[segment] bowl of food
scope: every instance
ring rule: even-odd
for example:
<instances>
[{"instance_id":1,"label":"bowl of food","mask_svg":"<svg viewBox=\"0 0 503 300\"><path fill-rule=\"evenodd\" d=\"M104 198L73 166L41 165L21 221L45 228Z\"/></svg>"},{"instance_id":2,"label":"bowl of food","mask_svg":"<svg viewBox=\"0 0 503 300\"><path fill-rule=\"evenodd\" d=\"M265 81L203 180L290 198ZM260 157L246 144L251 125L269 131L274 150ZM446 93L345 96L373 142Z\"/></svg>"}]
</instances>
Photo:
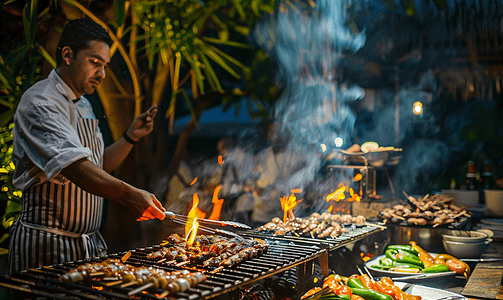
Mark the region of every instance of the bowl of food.
<instances>
[{"instance_id":1,"label":"bowl of food","mask_svg":"<svg viewBox=\"0 0 503 300\"><path fill-rule=\"evenodd\" d=\"M454 230L453 230L452 230L447 234L443 234L442 236L444 240L456 242L467 243L479 243L484 242L487 238L488 240L488 236L486 233L477 231Z\"/></svg>"},{"instance_id":2,"label":"bowl of food","mask_svg":"<svg viewBox=\"0 0 503 300\"><path fill-rule=\"evenodd\" d=\"M459 242L451 241L443 239L443 244L446 252L458 258L479 258L483 252L487 250L491 243L493 239L487 239L481 242L468 242L470 243L463 242Z\"/></svg>"}]
</instances>

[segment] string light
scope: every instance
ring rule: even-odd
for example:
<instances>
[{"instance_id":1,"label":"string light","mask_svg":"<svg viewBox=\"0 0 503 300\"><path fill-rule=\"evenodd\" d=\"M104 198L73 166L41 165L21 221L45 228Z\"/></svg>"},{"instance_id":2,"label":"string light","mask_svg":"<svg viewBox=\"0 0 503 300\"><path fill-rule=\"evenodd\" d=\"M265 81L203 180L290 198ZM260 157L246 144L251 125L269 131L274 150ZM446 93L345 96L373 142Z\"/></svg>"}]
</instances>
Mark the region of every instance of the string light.
<instances>
[{"instance_id":1,"label":"string light","mask_svg":"<svg viewBox=\"0 0 503 300\"><path fill-rule=\"evenodd\" d=\"M416 115L421 115L423 111L422 103L418 101L416 101L413 105L413 113Z\"/></svg>"}]
</instances>

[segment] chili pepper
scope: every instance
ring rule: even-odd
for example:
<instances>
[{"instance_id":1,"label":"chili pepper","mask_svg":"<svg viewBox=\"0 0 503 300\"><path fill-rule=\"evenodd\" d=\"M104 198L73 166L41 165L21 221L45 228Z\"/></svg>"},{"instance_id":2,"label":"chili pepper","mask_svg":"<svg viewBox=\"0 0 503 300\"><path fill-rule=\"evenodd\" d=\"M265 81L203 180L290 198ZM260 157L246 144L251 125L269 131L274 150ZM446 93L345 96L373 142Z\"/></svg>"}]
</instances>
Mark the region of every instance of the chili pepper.
<instances>
[{"instance_id":1,"label":"chili pepper","mask_svg":"<svg viewBox=\"0 0 503 300\"><path fill-rule=\"evenodd\" d=\"M394 267L407 268L417 268L421 270L424 269L418 265L403 263L395 263Z\"/></svg>"},{"instance_id":2,"label":"chili pepper","mask_svg":"<svg viewBox=\"0 0 503 300\"><path fill-rule=\"evenodd\" d=\"M374 283L374 288L375 286L376 290L384 294L386 294L392 297L396 296L395 295L395 293L387 284L383 284L383 283L378 281Z\"/></svg>"},{"instance_id":3,"label":"chili pepper","mask_svg":"<svg viewBox=\"0 0 503 300\"><path fill-rule=\"evenodd\" d=\"M388 269L394 266L385 266L377 265L373 265L370 267L382 270L390 270Z\"/></svg>"},{"instance_id":4,"label":"chili pepper","mask_svg":"<svg viewBox=\"0 0 503 300\"><path fill-rule=\"evenodd\" d=\"M361 275L359 278L361 282L365 287L365 288L370 289L375 289L373 285L373 283L369 276L365 274L366 275Z\"/></svg>"},{"instance_id":5,"label":"chili pepper","mask_svg":"<svg viewBox=\"0 0 503 300\"><path fill-rule=\"evenodd\" d=\"M374 290L370 289L351 288L352 293L358 295L362 297L366 300L392 300L394 299L390 296Z\"/></svg>"},{"instance_id":6,"label":"chili pepper","mask_svg":"<svg viewBox=\"0 0 503 300\"><path fill-rule=\"evenodd\" d=\"M389 267L394 266L394 263L392 259L388 258L382 258L379 260L379 264L382 266L387 266Z\"/></svg>"},{"instance_id":7,"label":"chili pepper","mask_svg":"<svg viewBox=\"0 0 503 300\"><path fill-rule=\"evenodd\" d=\"M395 250L390 249L385 251L385 257L393 261L395 261L395 257L398 252Z\"/></svg>"},{"instance_id":8,"label":"chili pepper","mask_svg":"<svg viewBox=\"0 0 503 300\"><path fill-rule=\"evenodd\" d=\"M411 257L417 260L420 260L418 256L409 252L402 250L398 250L398 253L403 254L403 255Z\"/></svg>"},{"instance_id":9,"label":"chili pepper","mask_svg":"<svg viewBox=\"0 0 503 300\"><path fill-rule=\"evenodd\" d=\"M394 282L390 279L392 278L386 277L384 277L380 279L380 281L389 285L394 285Z\"/></svg>"},{"instance_id":10,"label":"chili pepper","mask_svg":"<svg viewBox=\"0 0 503 300\"><path fill-rule=\"evenodd\" d=\"M337 295L331 292L323 295L318 299L321 300L351 300L351 296L345 294Z\"/></svg>"},{"instance_id":11,"label":"chili pepper","mask_svg":"<svg viewBox=\"0 0 503 300\"><path fill-rule=\"evenodd\" d=\"M431 273L448 272L449 270L449 268L445 265L439 264L437 265L433 265L422 270L423 273Z\"/></svg>"},{"instance_id":12,"label":"chili pepper","mask_svg":"<svg viewBox=\"0 0 503 300\"><path fill-rule=\"evenodd\" d=\"M354 294L351 296L351 300L365 300L365 299L358 295Z\"/></svg>"},{"instance_id":13,"label":"chili pepper","mask_svg":"<svg viewBox=\"0 0 503 300\"><path fill-rule=\"evenodd\" d=\"M417 256L418 255L418 251L411 246L409 245L391 245L387 247L387 249L391 249L398 250L406 251L413 254Z\"/></svg>"},{"instance_id":14,"label":"chili pepper","mask_svg":"<svg viewBox=\"0 0 503 300\"><path fill-rule=\"evenodd\" d=\"M358 274L354 274L348 277L348 282L349 280L350 279L354 278L358 279L359 277L359 275Z\"/></svg>"},{"instance_id":15,"label":"chili pepper","mask_svg":"<svg viewBox=\"0 0 503 300\"><path fill-rule=\"evenodd\" d=\"M350 298L352 294L353 294L350 288L350 287L344 285L340 286L339 287L334 294L338 295L348 295Z\"/></svg>"},{"instance_id":16,"label":"chili pepper","mask_svg":"<svg viewBox=\"0 0 503 300\"><path fill-rule=\"evenodd\" d=\"M350 287L359 288L366 288L360 280L361 279L355 278L350 278L348 281L347 285Z\"/></svg>"},{"instance_id":17,"label":"chili pepper","mask_svg":"<svg viewBox=\"0 0 503 300\"><path fill-rule=\"evenodd\" d=\"M410 241L409 243L413 249L414 248L418 253L419 260L420 259L423 263L424 267L428 267L432 265L433 265L434 260L432 256L426 251L419 246L415 241Z\"/></svg>"},{"instance_id":18,"label":"chili pepper","mask_svg":"<svg viewBox=\"0 0 503 300\"><path fill-rule=\"evenodd\" d=\"M322 288L316 287L309 290L309 291L304 294L301 298L301 300L310 296L322 290L320 289Z\"/></svg>"},{"instance_id":19,"label":"chili pepper","mask_svg":"<svg viewBox=\"0 0 503 300\"><path fill-rule=\"evenodd\" d=\"M405 256L402 254L397 253L395 257L395 261L400 263L404 263L417 265L421 267L422 268L424 268L424 265L422 261L418 259L413 258L408 256Z\"/></svg>"},{"instance_id":20,"label":"chili pepper","mask_svg":"<svg viewBox=\"0 0 503 300\"><path fill-rule=\"evenodd\" d=\"M450 259L446 261L445 264L450 271L454 271L458 274L464 274L466 268L465 267L461 261L457 259Z\"/></svg>"},{"instance_id":21,"label":"chili pepper","mask_svg":"<svg viewBox=\"0 0 503 300\"><path fill-rule=\"evenodd\" d=\"M451 255L447 254L439 254L435 257L435 261L436 259L440 259L446 261L450 259L457 259L457 258Z\"/></svg>"},{"instance_id":22,"label":"chili pepper","mask_svg":"<svg viewBox=\"0 0 503 300\"><path fill-rule=\"evenodd\" d=\"M434 262L435 265L441 264L445 264L446 262L445 260L439 259L435 259Z\"/></svg>"}]
</instances>

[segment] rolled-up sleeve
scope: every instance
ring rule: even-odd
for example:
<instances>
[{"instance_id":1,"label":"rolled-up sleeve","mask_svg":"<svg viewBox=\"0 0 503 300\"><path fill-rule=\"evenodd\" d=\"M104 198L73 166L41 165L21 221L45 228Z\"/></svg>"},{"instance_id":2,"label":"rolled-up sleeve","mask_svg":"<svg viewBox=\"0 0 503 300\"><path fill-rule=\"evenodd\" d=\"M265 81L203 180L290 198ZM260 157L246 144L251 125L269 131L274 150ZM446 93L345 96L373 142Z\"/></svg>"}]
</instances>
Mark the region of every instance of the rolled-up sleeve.
<instances>
[{"instance_id":1,"label":"rolled-up sleeve","mask_svg":"<svg viewBox=\"0 0 503 300\"><path fill-rule=\"evenodd\" d=\"M82 158L91 156L90 149L82 146L77 131L71 126L69 117L62 112L61 108L54 104L48 102L43 104L39 103L31 107L25 112L18 116L16 125L21 138L20 142L25 153L34 165L44 172L48 180L50 180L60 173L62 169L74 162Z\"/></svg>"}]
</instances>

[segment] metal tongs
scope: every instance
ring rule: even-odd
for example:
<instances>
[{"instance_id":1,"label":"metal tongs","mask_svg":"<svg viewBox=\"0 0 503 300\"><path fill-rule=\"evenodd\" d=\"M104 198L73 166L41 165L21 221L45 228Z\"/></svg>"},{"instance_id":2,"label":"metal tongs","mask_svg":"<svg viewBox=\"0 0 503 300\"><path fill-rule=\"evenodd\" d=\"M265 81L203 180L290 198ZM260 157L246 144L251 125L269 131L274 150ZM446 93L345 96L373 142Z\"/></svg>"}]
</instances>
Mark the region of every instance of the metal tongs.
<instances>
[{"instance_id":1,"label":"metal tongs","mask_svg":"<svg viewBox=\"0 0 503 300\"><path fill-rule=\"evenodd\" d=\"M251 229L251 227L245 224L237 222L231 221L220 221L205 219L199 219L198 217L197 221L201 224L210 225L221 226L223 227L228 226L236 228L247 229ZM179 215L169 211L164 212L167 218L168 218L172 221L183 221L183 225L184 224L190 219L190 220L194 219L187 216L183 215Z\"/></svg>"}]
</instances>

